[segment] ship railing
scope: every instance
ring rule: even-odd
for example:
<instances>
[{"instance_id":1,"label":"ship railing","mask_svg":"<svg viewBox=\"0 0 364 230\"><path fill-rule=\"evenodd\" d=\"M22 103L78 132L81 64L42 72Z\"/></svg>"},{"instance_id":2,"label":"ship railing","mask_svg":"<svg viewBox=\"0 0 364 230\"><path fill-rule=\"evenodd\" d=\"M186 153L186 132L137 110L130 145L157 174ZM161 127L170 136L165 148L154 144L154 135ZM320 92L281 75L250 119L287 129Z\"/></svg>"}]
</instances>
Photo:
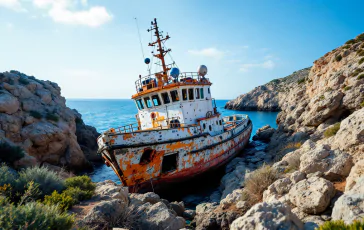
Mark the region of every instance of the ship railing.
<instances>
[{"instance_id":1,"label":"ship railing","mask_svg":"<svg viewBox=\"0 0 364 230\"><path fill-rule=\"evenodd\" d=\"M159 125L154 127L150 129L142 130L139 124L137 123L130 124L123 126L115 128L110 128L110 129L106 131L106 133L117 134L121 134L138 132L142 132L154 130L158 130L176 128L182 128L197 127L200 133L201 131L197 125L191 124L180 123L177 117L176 118L172 117L172 118L162 120L158 120ZM163 125L166 124L168 125Z\"/></svg>"},{"instance_id":2,"label":"ship railing","mask_svg":"<svg viewBox=\"0 0 364 230\"><path fill-rule=\"evenodd\" d=\"M201 76L196 72L182 72L184 73L180 73L178 77L176 78L169 77L168 82L163 82L162 86L173 84L181 85L179 84L199 84L210 83L209 79ZM148 75L144 77L141 77L135 82L136 90L139 93L150 89L157 88L159 83L156 74L161 74L164 72L158 72L160 73L152 74Z\"/></svg>"}]
</instances>

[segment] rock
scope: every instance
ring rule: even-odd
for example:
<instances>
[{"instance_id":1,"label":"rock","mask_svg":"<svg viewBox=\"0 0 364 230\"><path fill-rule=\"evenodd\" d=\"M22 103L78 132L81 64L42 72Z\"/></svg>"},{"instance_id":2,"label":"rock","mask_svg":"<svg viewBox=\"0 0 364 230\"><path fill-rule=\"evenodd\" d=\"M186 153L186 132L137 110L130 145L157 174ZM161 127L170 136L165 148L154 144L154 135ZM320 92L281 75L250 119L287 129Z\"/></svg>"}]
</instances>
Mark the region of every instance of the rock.
<instances>
[{"instance_id":1,"label":"rock","mask_svg":"<svg viewBox=\"0 0 364 230\"><path fill-rule=\"evenodd\" d=\"M171 202L170 204L170 208L175 211L178 216L183 216L185 210L183 202Z\"/></svg>"},{"instance_id":2,"label":"rock","mask_svg":"<svg viewBox=\"0 0 364 230\"><path fill-rule=\"evenodd\" d=\"M208 213L212 211L217 207L217 203L202 203L196 206L196 215L203 215L204 213Z\"/></svg>"},{"instance_id":3,"label":"rock","mask_svg":"<svg viewBox=\"0 0 364 230\"><path fill-rule=\"evenodd\" d=\"M307 174L307 178L316 177L323 177L324 175L324 173L320 171L316 171L318 172L312 173Z\"/></svg>"},{"instance_id":4,"label":"rock","mask_svg":"<svg viewBox=\"0 0 364 230\"><path fill-rule=\"evenodd\" d=\"M89 225L97 225L104 222L115 222L122 216L125 211L127 207L127 204L123 203L122 201L117 199L107 201L103 201L95 205L88 213L83 220L83 222L88 224Z\"/></svg>"},{"instance_id":5,"label":"rock","mask_svg":"<svg viewBox=\"0 0 364 230\"><path fill-rule=\"evenodd\" d=\"M276 181L267 188L268 189L264 191L263 196L263 202L275 202L279 200L280 200L280 198L289 192L291 187L292 187L292 183L290 179L288 178L283 178Z\"/></svg>"},{"instance_id":6,"label":"rock","mask_svg":"<svg viewBox=\"0 0 364 230\"><path fill-rule=\"evenodd\" d=\"M95 198L96 196L98 200L104 200L117 199L121 200L124 204L129 204L128 192L128 188L116 184L110 180L105 180L107 181L100 182L96 184L95 194Z\"/></svg>"},{"instance_id":7,"label":"rock","mask_svg":"<svg viewBox=\"0 0 364 230\"><path fill-rule=\"evenodd\" d=\"M10 94L3 90L0 90L0 112L3 113L12 114L18 111L20 103L19 103L18 99Z\"/></svg>"},{"instance_id":8,"label":"rock","mask_svg":"<svg viewBox=\"0 0 364 230\"><path fill-rule=\"evenodd\" d=\"M349 175L346 180L346 183L345 192L349 191L355 186L356 182L356 180L360 178L362 176L364 176L364 159L359 161L358 161L351 170Z\"/></svg>"},{"instance_id":9,"label":"rock","mask_svg":"<svg viewBox=\"0 0 364 230\"><path fill-rule=\"evenodd\" d=\"M256 134L254 135L252 139L255 141L258 140L266 142L269 142L271 137L275 131L275 129L270 127L271 126L267 125L257 130Z\"/></svg>"},{"instance_id":10,"label":"rock","mask_svg":"<svg viewBox=\"0 0 364 230\"><path fill-rule=\"evenodd\" d=\"M312 177L307 179L306 179L299 182L292 187L289 192L289 196L291 203L300 208L304 212L310 214L317 214L323 212L327 208L330 203L331 198L335 195L335 190L333 184L329 181L322 178L316 177Z\"/></svg>"},{"instance_id":11,"label":"rock","mask_svg":"<svg viewBox=\"0 0 364 230\"><path fill-rule=\"evenodd\" d=\"M235 204L241 200L243 194L243 190L241 189L236 189L231 193L226 196L226 198L222 199L220 202L220 206L224 209L228 208L229 207L234 204Z\"/></svg>"},{"instance_id":12,"label":"rock","mask_svg":"<svg viewBox=\"0 0 364 230\"><path fill-rule=\"evenodd\" d=\"M236 208L244 210L246 210L249 206L248 202L244 201L238 201L236 204Z\"/></svg>"},{"instance_id":13,"label":"rock","mask_svg":"<svg viewBox=\"0 0 364 230\"><path fill-rule=\"evenodd\" d=\"M23 168L34 167L39 165L38 161L34 157L27 155L25 155L25 156L17 161L14 162L14 167L19 168Z\"/></svg>"},{"instance_id":14,"label":"rock","mask_svg":"<svg viewBox=\"0 0 364 230\"><path fill-rule=\"evenodd\" d=\"M192 210L188 210L188 209L183 212L183 217L186 219L191 220L195 217L196 213L196 211Z\"/></svg>"},{"instance_id":15,"label":"rock","mask_svg":"<svg viewBox=\"0 0 364 230\"><path fill-rule=\"evenodd\" d=\"M307 230L313 230L317 229L320 225L324 224L325 221L319 216L315 216L311 215L313 216L309 216L305 217L302 221L304 222L304 229Z\"/></svg>"},{"instance_id":16,"label":"rock","mask_svg":"<svg viewBox=\"0 0 364 230\"><path fill-rule=\"evenodd\" d=\"M353 165L352 158L350 155L339 150L331 150L330 147L331 146L319 144L309 151L305 152L300 159L300 171L307 174L312 173L319 171L323 172L325 176L329 176L336 175L343 177L348 176Z\"/></svg>"},{"instance_id":17,"label":"rock","mask_svg":"<svg viewBox=\"0 0 364 230\"><path fill-rule=\"evenodd\" d=\"M354 156L358 155L354 153L363 153L364 151L364 124L363 120L364 114L364 107L354 112L340 123L340 128L334 137L334 140L332 141L334 149L336 147L344 151L352 152ZM358 156L360 159L360 154Z\"/></svg>"},{"instance_id":18,"label":"rock","mask_svg":"<svg viewBox=\"0 0 364 230\"><path fill-rule=\"evenodd\" d=\"M343 220L346 224L350 224L353 220L360 220L364 218L364 176L361 176L356 182L356 184L348 191L347 191L335 202L332 213L332 220Z\"/></svg>"},{"instance_id":19,"label":"rock","mask_svg":"<svg viewBox=\"0 0 364 230\"><path fill-rule=\"evenodd\" d=\"M174 230L178 230L185 227L185 220L181 217L177 216L170 210L168 208L164 203L160 202L154 204L144 212L142 213L141 214L140 219L140 223L141 229L161 230L168 229Z\"/></svg>"},{"instance_id":20,"label":"rock","mask_svg":"<svg viewBox=\"0 0 364 230\"><path fill-rule=\"evenodd\" d=\"M291 212L290 208L283 204L278 202L274 203L270 203L262 202L264 203L259 203L253 206L244 216L240 217L234 221L231 225L231 230L240 230L247 229L245 230L260 229L303 229L303 223Z\"/></svg>"},{"instance_id":21,"label":"rock","mask_svg":"<svg viewBox=\"0 0 364 230\"><path fill-rule=\"evenodd\" d=\"M237 98L226 103L225 108L228 109L238 110L245 111L253 110L254 111L258 110L263 111L279 111L283 104L283 100L280 98L285 98L285 95L289 93L289 89L294 86L304 87L304 83L303 85L297 85L297 81L301 79L305 79L309 74L310 68L307 68L297 71L290 75L284 78L274 80L264 85L257 87L251 91L238 97Z\"/></svg>"},{"instance_id":22,"label":"rock","mask_svg":"<svg viewBox=\"0 0 364 230\"><path fill-rule=\"evenodd\" d=\"M291 182L295 184L302 180L306 178L306 174L299 171L296 171L292 173L290 177L290 180L293 181Z\"/></svg>"}]
</instances>

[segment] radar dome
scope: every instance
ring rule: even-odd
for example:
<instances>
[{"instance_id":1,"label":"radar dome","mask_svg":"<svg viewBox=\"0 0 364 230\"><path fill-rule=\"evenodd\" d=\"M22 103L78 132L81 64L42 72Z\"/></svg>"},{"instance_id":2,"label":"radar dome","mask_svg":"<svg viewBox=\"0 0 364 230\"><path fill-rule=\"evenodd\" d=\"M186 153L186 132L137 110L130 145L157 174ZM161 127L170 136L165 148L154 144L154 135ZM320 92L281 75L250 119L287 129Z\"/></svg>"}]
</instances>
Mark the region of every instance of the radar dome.
<instances>
[{"instance_id":1,"label":"radar dome","mask_svg":"<svg viewBox=\"0 0 364 230\"><path fill-rule=\"evenodd\" d=\"M207 73L207 67L204 65L200 65L198 69L198 73L200 77L201 76L204 77Z\"/></svg>"},{"instance_id":2,"label":"radar dome","mask_svg":"<svg viewBox=\"0 0 364 230\"><path fill-rule=\"evenodd\" d=\"M150 63L150 59L149 58L145 58L144 62L146 63L144 64L149 64Z\"/></svg>"},{"instance_id":3,"label":"radar dome","mask_svg":"<svg viewBox=\"0 0 364 230\"><path fill-rule=\"evenodd\" d=\"M173 77L173 78L177 78L178 77L180 72L178 68L172 68L170 71L169 75Z\"/></svg>"}]
</instances>

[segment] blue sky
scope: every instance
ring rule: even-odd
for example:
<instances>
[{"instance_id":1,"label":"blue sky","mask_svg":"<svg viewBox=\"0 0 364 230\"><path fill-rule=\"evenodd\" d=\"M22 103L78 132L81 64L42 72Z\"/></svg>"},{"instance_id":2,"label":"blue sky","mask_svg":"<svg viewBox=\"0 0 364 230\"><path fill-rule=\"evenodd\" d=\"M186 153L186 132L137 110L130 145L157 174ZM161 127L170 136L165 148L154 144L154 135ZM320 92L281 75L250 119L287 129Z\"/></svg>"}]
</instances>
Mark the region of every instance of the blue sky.
<instances>
[{"instance_id":1,"label":"blue sky","mask_svg":"<svg viewBox=\"0 0 364 230\"><path fill-rule=\"evenodd\" d=\"M151 20L156 17L162 30L169 33L171 37L166 46L172 49L171 55L182 72L196 71L199 65L204 64L209 68L208 76L213 83L212 90L213 96L218 99L231 99L273 79L286 76L295 71L312 65L313 61L364 31L363 1L296 1L292 0L280 1L203 1L183 0L153 1L94 0L0 0L0 72L15 69L38 78L56 82L61 86L63 95L67 98L128 98L135 93L134 83L139 74L147 75L147 67L143 61L134 17L138 19L145 55L151 57L150 50L147 45L150 40L150 33L146 32Z\"/></svg>"}]
</instances>

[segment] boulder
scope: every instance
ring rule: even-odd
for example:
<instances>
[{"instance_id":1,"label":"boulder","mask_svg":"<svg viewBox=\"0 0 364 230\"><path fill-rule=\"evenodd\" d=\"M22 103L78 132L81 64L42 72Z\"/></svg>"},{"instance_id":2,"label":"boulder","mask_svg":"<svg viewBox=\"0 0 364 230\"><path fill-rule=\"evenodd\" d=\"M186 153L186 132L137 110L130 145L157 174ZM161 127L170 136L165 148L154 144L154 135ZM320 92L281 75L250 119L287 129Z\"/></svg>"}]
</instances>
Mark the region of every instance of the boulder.
<instances>
[{"instance_id":1,"label":"boulder","mask_svg":"<svg viewBox=\"0 0 364 230\"><path fill-rule=\"evenodd\" d=\"M298 171L293 172L290 176L290 178L291 182L295 184L302 180L306 178L306 174L302 172Z\"/></svg>"},{"instance_id":2,"label":"boulder","mask_svg":"<svg viewBox=\"0 0 364 230\"><path fill-rule=\"evenodd\" d=\"M148 192L144 194L131 193L129 197L130 197L131 206L132 205L138 205L146 203L154 204L159 202L161 201L160 196L152 192Z\"/></svg>"},{"instance_id":3,"label":"boulder","mask_svg":"<svg viewBox=\"0 0 364 230\"><path fill-rule=\"evenodd\" d=\"M163 202L159 202L154 204L147 209L146 208L145 212L141 213L140 218L139 217L141 229L160 230L170 229L171 230L178 230L185 227L185 221L182 217L176 216Z\"/></svg>"},{"instance_id":4,"label":"boulder","mask_svg":"<svg viewBox=\"0 0 364 230\"><path fill-rule=\"evenodd\" d=\"M289 192L291 187L292 187L292 183L290 179L288 178L283 178L276 181L267 188L268 189L263 192L263 202L275 202L279 200L280 200L280 198Z\"/></svg>"},{"instance_id":5,"label":"boulder","mask_svg":"<svg viewBox=\"0 0 364 230\"><path fill-rule=\"evenodd\" d=\"M332 220L342 220L348 224L355 220L362 220L364 217L364 176L357 179L355 185L348 191L347 191L335 202L332 213Z\"/></svg>"},{"instance_id":6,"label":"boulder","mask_svg":"<svg viewBox=\"0 0 364 230\"><path fill-rule=\"evenodd\" d=\"M252 139L255 141L258 140L265 142L269 142L271 138L275 131L276 130L268 125L267 125L260 128L258 129L256 133L253 137Z\"/></svg>"},{"instance_id":7,"label":"boulder","mask_svg":"<svg viewBox=\"0 0 364 230\"><path fill-rule=\"evenodd\" d=\"M18 111L20 104L17 98L8 93L4 90L0 90L0 111L1 113L12 114Z\"/></svg>"},{"instance_id":8,"label":"boulder","mask_svg":"<svg viewBox=\"0 0 364 230\"><path fill-rule=\"evenodd\" d=\"M348 176L353 165L352 158L349 154L345 153L340 150L336 149L337 150L331 150L329 145L318 144L312 149L306 152L301 156L300 161L300 171L307 174L314 173L318 171L323 172L325 176L332 178L335 174L339 177L344 177Z\"/></svg>"},{"instance_id":9,"label":"boulder","mask_svg":"<svg viewBox=\"0 0 364 230\"><path fill-rule=\"evenodd\" d=\"M24 157L14 162L14 167L19 168L23 168L34 167L39 165L39 163L35 157L27 155L24 156Z\"/></svg>"},{"instance_id":10,"label":"boulder","mask_svg":"<svg viewBox=\"0 0 364 230\"><path fill-rule=\"evenodd\" d=\"M178 202L174 201L176 202L171 202L169 205L170 208L175 211L178 216L183 216L185 210L183 202Z\"/></svg>"},{"instance_id":11,"label":"boulder","mask_svg":"<svg viewBox=\"0 0 364 230\"><path fill-rule=\"evenodd\" d=\"M103 201L95 205L88 213L84 218L83 221L85 223L92 226L94 225L98 225L105 222L108 223L116 222L125 212L127 208L127 204L126 204L120 200L116 199L112 199L114 200Z\"/></svg>"},{"instance_id":12,"label":"boulder","mask_svg":"<svg viewBox=\"0 0 364 230\"><path fill-rule=\"evenodd\" d=\"M95 197L97 197L97 200L104 200L117 199L121 200L124 204L129 204L128 192L128 188L127 187L123 187L120 185L115 184L112 180L107 180L102 182L98 182L96 185L95 193Z\"/></svg>"},{"instance_id":13,"label":"boulder","mask_svg":"<svg viewBox=\"0 0 364 230\"><path fill-rule=\"evenodd\" d=\"M346 183L345 192L349 191L355 186L356 182L356 180L360 178L362 176L364 176L364 159L359 161L352 167L352 168L349 175L346 179Z\"/></svg>"},{"instance_id":14,"label":"boulder","mask_svg":"<svg viewBox=\"0 0 364 230\"><path fill-rule=\"evenodd\" d=\"M278 202L269 203L263 202L255 205L247 212L246 212L244 216L240 217L234 221L231 225L231 230L237 230L270 229L303 229L303 223L292 213L290 208L282 203Z\"/></svg>"},{"instance_id":15,"label":"boulder","mask_svg":"<svg viewBox=\"0 0 364 230\"><path fill-rule=\"evenodd\" d=\"M323 212L327 208L330 203L331 199L335 194L335 190L333 184L329 181L323 178L315 177L310 178L306 179L299 182L292 187L289 192L289 198L291 203L300 208L304 212L310 214L317 214Z\"/></svg>"},{"instance_id":16,"label":"boulder","mask_svg":"<svg viewBox=\"0 0 364 230\"><path fill-rule=\"evenodd\" d=\"M315 230L321 225L325 222L320 216L310 215L306 217L302 220L304 223L304 229L307 230Z\"/></svg>"},{"instance_id":17,"label":"boulder","mask_svg":"<svg viewBox=\"0 0 364 230\"><path fill-rule=\"evenodd\" d=\"M224 209L229 207L234 204L238 203L241 199L243 194L243 189L237 189L232 192L233 193L228 194L225 198L220 201L220 206Z\"/></svg>"}]
</instances>

